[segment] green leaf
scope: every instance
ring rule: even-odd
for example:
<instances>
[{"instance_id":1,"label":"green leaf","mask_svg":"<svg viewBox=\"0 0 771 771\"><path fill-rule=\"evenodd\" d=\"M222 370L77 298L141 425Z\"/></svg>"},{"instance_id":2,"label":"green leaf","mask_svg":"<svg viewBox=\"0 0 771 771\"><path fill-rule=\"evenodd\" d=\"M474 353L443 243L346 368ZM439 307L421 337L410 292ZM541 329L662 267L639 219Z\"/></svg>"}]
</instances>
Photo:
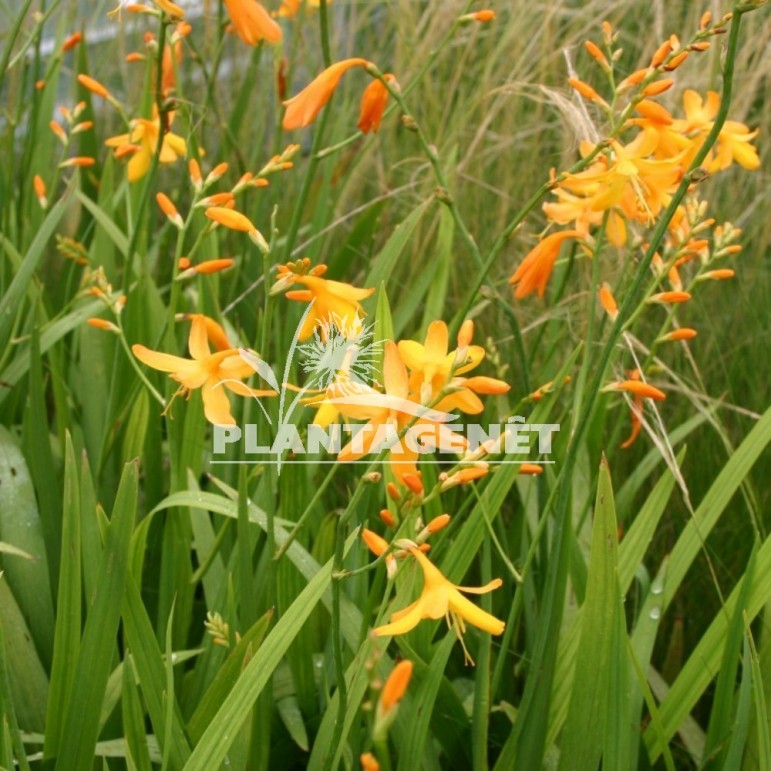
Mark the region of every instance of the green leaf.
<instances>
[{"instance_id":1,"label":"green leaf","mask_svg":"<svg viewBox=\"0 0 771 771\"><path fill-rule=\"evenodd\" d=\"M742 596L743 585L747 577L746 573L728 598L692 652L660 706L660 711L663 729L667 738L675 734L711 681L719 671L730 624ZM746 602L746 617L751 621L771 598L771 536L765 540L757 554L754 578ZM661 740L648 728L643 735L652 763L661 755ZM667 596L669 585L669 573L674 567L670 565L663 596Z\"/></svg>"},{"instance_id":2,"label":"green leaf","mask_svg":"<svg viewBox=\"0 0 771 771\"><path fill-rule=\"evenodd\" d=\"M242 637L238 644L229 655L218 672L214 680L198 704L195 711L188 724L188 733L193 743L197 743L226 697L238 679L242 670L262 644L269 627L273 613L269 611L256 621L252 626Z\"/></svg>"},{"instance_id":3,"label":"green leaf","mask_svg":"<svg viewBox=\"0 0 771 771\"><path fill-rule=\"evenodd\" d=\"M121 603L126 583L130 540L137 506L137 464L133 462L125 465L118 489L102 557L96 594L88 610L74 681L76 685L67 713L57 764L64 768L87 768L93 757L98 738L101 707L111 667L120 617Z\"/></svg>"},{"instance_id":4,"label":"green leaf","mask_svg":"<svg viewBox=\"0 0 771 771\"><path fill-rule=\"evenodd\" d=\"M19 727L26 731L42 731L45 723L45 706L48 694L48 679L35 647L32 643L29 629L3 573L0 577L0 619L3 627L2 634L4 638L4 658L9 680L11 699Z\"/></svg>"},{"instance_id":5,"label":"green leaf","mask_svg":"<svg viewBox=\"0 0 771 771\"><path fill-rule=\"evenodd\" d=\"M18 725L14 695L10 679L6 649L4 625L4 614L0 613L0 714L2 718L0 725L3 729L3 735L0 739L0 747L4 750L0 756L0 762L10 769L13 765L13 756L15 756L22 771L30 771ZM0 574L0 582L2 582L2 574Z\"/></svg>"},{"instance_id":6,"label":"green leaf","mask_svg":"<svg viewBox=\"0 0 771 771\"><path fill-rule=\"evenodd\" d=\"M94 201L79 190L75 194L81 203L91 214L113 243L123 257L126 257L128 250L128 240L126 236L110 217L104 209Z\"/></svg>"},{"instance_id":7,"label":"green leaf","mask_svg":"<svg viewBox=\"0 0 771 771\"><path fill-rule=\"evenodd\" d=\"M738 728L734 723L734 692L745 629L745 614L754 579L756 549L754 548L749 560L741 585L741 592L729 624L716 685L707 733L705 748L705 769L715 771L719 769L737 767L726 762L725 751L727 740L731 738L731 744L735 747L736 735ZM749 695L748 667L746 665L742 677L743 690ZM744 742L740 742L740 756L743 749Z\"/></svg>"},{"instance_id":8,"label":"green leaf","mask_svg":"<svg viewBox=\"0 0 771 771\"><path fill-rule=\"evenodd\" d=\"M121 695L122 713L127 755L131 760L136 771L151 771L152 767L147 744L147 738L144 726L144 714L136 683L136 673L134 669L132 656L128 653L123 665Z\"/></svg>"},{"instance_id":9,"label":"green leaf","mask_svg":"<svg viewBox=\"0 0 771 771\"><path fill-rule=\"evenodd\" d=\"M290 645L330 585L333 562L331 558L312 579L270 633L256 654L244 669L242 674L209 724L186 765L186 771L207 771L220 765L226 758L229 746L236 737L236 731L250 715L251 709ZM347 539L345 550L349 549L356 537L356 532Z\"/></svg>"},{"instance_id":10,"label":"green leaf","mask_svg":"<svg viewBox=\"0 0 771 771\"><path fill-rule=\"evenodd\" d=\"M61 569L58 591L56 624L52 668L46 719L44 758L56 757L63 736L66 714L62 706L70 703L75 686L75 678L81 639L81 605L82 601L81 582L81 519L80 486L77 463L71 437L67 431L65 443L65 470L62 520Z\"/></svg>"},{"instance_id":11,"label":"green leaf","mask_svg":"<svg viewBox=\"0 0 771 771\"><path fill-rule=\"evenodd\" d=\"M364 282L364 286L374 286L378 287L382 284L387 284L402 254L414 231L433 199L428 199L422 203L411 212L403 222L396 227L381 251L372 262L372 266Z\"/></svg>"},{"instance_id":12,"label":"green leaf","mask_svg":"<svg viewBox=\"0 0 771 771\"><path fill-rule=\"evenodd\" d=\"M11 329L23 297L48 244L69 205L70 187L50 210L40 227L22 262L5 292L0 298L0 351L5 351L9 342Z\"/></svg>"},{"instance_id":13,"label":"green leaf","mask_svg":"<svg viewBox=\"0 0 771 771\"><path fill-rule=\"evenodd\" d=\"M12 436L5 427L0 426L0 488L2 499L0 510L0 539L33 556L34 560L5 560L5 577L27 622L41 661L47 666L51 661L53 646L54 615L47 558L42 526L29 470L21 451Z\"/></svg>"},{"instance_id":14,"label":"green leaf","mask_svg":"<svg viewBox=\"0 0 771 771\"><path fill-rule=\"evenodd\" d=\"M618 554L617 525L609 470L604 458L600 467L586 593L582 611L576 670L569 709L560 744L560 769L595 771L602 755L609 768L625 768L622 757L611 759L607 748L619 738L613 690L618 687L612 672L618 673L619 659L625 664L625 658L619 656L619 647L625 657L626 643L618 638L617 631L622 612L618 582Z\"/></svg>"},{"instance_id":15,"label":"green leaf","mask_svg":"<svg viewBox=\"0 0 771 771\"><path fill-rule=\"evenodd\" d=\"M166 737L166 704L164 659L135 581L134 576L130 575L127 584L122 613L128 646L131 651L150 720L157 736ZM190 749L184 733L180 712L173 695L174 706L172 717L173 724L168 752L169 767L173 769L182 769L190 754Z\"/></svg>"}]
</instances>

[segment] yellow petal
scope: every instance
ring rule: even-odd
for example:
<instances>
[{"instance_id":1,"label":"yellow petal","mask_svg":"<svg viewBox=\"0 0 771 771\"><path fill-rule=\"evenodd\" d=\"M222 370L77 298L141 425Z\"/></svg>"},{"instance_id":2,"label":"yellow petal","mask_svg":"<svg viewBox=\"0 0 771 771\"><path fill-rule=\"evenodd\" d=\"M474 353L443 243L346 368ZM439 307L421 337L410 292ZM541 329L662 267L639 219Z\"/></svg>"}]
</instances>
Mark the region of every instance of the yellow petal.
<instances>
[{"instance_id":1,"label":"yellow petal","mask_svg":"<svg viewBox=\"0 0 771 771\"><path fill-rule=\"evenodd\" d=\"M456 590L449 591L449 609L457 614L470 624L482 630L494 635L499 635L505 630L505 622L498 619L475 605Z\"/></svg>"},{"instance_id":2,"label":"yellow petal","mask_svg":"<svg viewBox=\"0 0 771 771\"><path fill-rule=\"evenodd\" d=\"M132 351L136 357L146 365L158 370L165 372L176 372L186 368L190 364L189 360L176 356L152 350L140 344L136 344L132 346Z\"/></svg>"},{"instance_id":3,"label":"yellow petal","mask_svg":"<svg viewBox=\"0 0 771 771\"><path fill-rule=\"evenodd\" d=\"M399 355L398 349L396 345L393 341L389 341L386 346L383 371L385 388L387 394L403 398L407 398L409 391L409 382L406 369Z\"/></svg>"},{"instance_id":4,"label":"yellow petal","mask_svg":"<svg viewBox=\"0 0 771 771\"><path fill-rule=\"evenodd\" d=\"M209 378L205 383L201 390L204 408L205 417L211 423L217 425L235 425L235 420L231 414L229 402L225 388L214 378Z\"/></svg>"},{"instance_id":5,"label":"yellow petal","mask_svg":"<svg viewBox=\"0 0 771 771\"><path fill-rule=\"evenodd\" d=\"M424 346L416 341L410 340L403 340L398 342L398 351L401 358L404 363L409 369L420 371L424 365L426 354Z\"/></svg>"},{"instance_id":6,"label":"yellow petal","mask_svg":"<svg viewBox=\"0 0 771 771\"><path fill-rule=\"evenodd\" d=\"M208 339L206 325L202 315L198 314L193 317L189 336L188 347L192 358L199 361L207 359L211 354L208 343Z\"/></svg>"},{"instance_id":7,"label":"yellow petal","mask_svg":"<svg viewBox=\"0 0 771 771\"><path fill-rule=\"evenodd\" d=\"M129 182L134 182L140 179L147 173L152 161L152 151L147 145L143 143L139 151L133 154L127 166L127 173Z\"/></svg>"},{"instance_id":8,"label":"yellow petal","mask_svg":"<svg viewBox=\"0 0 771 771\"><path fill-rule=\"evenodd\" d=\"M464 593L476 594L478 595L488 593L502 586L503 582L499 577L491 581L487 584L481 587L472 587L456 586L455 588Z\"/></svg>"},{"instance_id":9,"label":"yellow petal","mask_svg":"<svg viewBox=\"0 0 771 771\"><path fill-rule=\"evenodd\" d=\"M443 360L447 354L448 348L448 330L446 324L442 321L434 321L428 326L425 343L426 357L430 360L437 363Z\"/></svg>"},{"instance_id":10,"label":"yellow petal","mask_svg":"<svg viewBox=\"0 0 771 771\"><path fill-rule=\"evenodd\" d=\"M421 605L419 601L410 606L410 610L395 621L386 625L377 628L373 631L376 636L386 636L404 634L416 627L422 618Z\"/></svg>"}]
</instances>

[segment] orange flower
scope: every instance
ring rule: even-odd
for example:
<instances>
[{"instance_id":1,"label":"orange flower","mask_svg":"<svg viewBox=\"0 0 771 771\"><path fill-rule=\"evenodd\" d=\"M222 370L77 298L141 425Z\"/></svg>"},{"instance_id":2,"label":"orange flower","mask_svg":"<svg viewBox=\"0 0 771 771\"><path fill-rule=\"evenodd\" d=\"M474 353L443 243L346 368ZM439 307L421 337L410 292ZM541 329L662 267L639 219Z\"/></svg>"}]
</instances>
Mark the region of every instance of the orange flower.
<instances>
[{"instance_id":1,"label":"orange flower","mask_svg":"<svg viewBox=\"0 0 771 771\"><path fill-rule=\"evenodd\" d=\"M396 521L392 513L387 509L382 509L379 513L380 518L383 523L387 526L392 528L396 526Z\"/></svg>"},{"instance_id":2,"label":"orange flower","mask_svg":"<svg viewBox=\"0 0 771 771\"><path fill-rule=\"evenodd\" d=\"M293 98L284 102L287 109L282 123L284 130L292 130L308 126L313 122L321 110L327 103L336 89L343 74L348 70L354 67L366 67L370 63L366 60L361 58L351 58L336 63L327 68L319 75L304 89Z\"/></svg>"},{"instance_id":3,"label":"orange flower","mask_svg":"<svg viewBox=\"0 0 771 771\"><path fill-rule=\"evenodd\" d=\"M134 182L142 178L150 168L159 141L160 131L160 121L158 117L157 108L153 107L153 120L143 119L132 120L130 133L115 136L107 139L104 144L115 149L115 155L119 156L131 151L132 157L128 164L128 176L129 182ZM186 155L187 149L185 139L168 131L164 133L159 159L160 163L170 163Z\"/></svg>"},{"instance_id":4,"label":"orange flower","mask_svg":"<svg viewBox=\"0 0 771 771\"><path fill-rule=\"evenodd\" d=\"M691 294L684 291L667 291L655 294L648 298L647 303L673 304L682 303L691 299Z\"/></svg>"},{"instance_id":5,"label":"orange flower","mask_svg":"<svg viewBox=\"0 0 771 771\"><path fill-rule=\"evenodd\" d=\"M361 133L378 132L381 124L383 114L388 101L389 93L384 83L376 79L369 84L362 95L360 114L357 125ZM390 83L396 83L395 77L391 74L385 74L383 79Z\"/></svg>"},{"instance_id":6,"label":"orange flower","mask_svg":"<svg viewBox=\"0 0 771 771\"><path fill-rule=\"evenodd\" d=\"M395 708L404 697L406 693L413 671L413 663L408 660L401 660L394 668L390 674L381 692L378 704L378 716L385 716Z\"/></svg>"},{"instance_id":7,"label":"orange flower","mask_svg":"<svg viewBox=\"0 0 771 771\"><path fill-rule=\"evenodd\" d=\"M224 191L203 198L195 205L199 207L228 207L230 203L234 201L234 197L233 193L229 191Z\"/></svg>"},{"instance_id":8,"label":"orange flower","mask_svg":"<svg viewBox=\"0 0 771 771\"><path fill-rule=\"evenodd\" d=\"M620 391L629 393L642 398L648 398L654 400L665 400L666 394L660 390L649 384L638 380L626 380L610 384L603 389L604 392L615 391Z\"/></svg>"},{"instance_id":9,"label":"orange flower","mask_svg":"<svg viewBox=\"0 0 771 771\"><path fill-rule=\"evenodd\" d=\"M176 82L175 64L177 65L181 63L183 50L181 40L179 40L173 45L166 44L162 60L161 93L165 98L175 88Z\"/></svg>"},{"instance_id":10,"label":"orange flower","mask_svg":"<svg viewBox=\"0 0 771 771\"><path fill-rule=\"evenodd\" d=\"M132 350L135 356L146 365L167 373L181 385L180 392L187 393L200 387L206 419L215 425L236 425L231 413L226 388L240 395L258 397L276 394L273 390L262 391L254 389L239 381L253 374L254 370L240 356L237 347L222 347L229 344L224 330L213 320L199 314L193 316L188 345L192 359L187 359L149 349L139 344L132 345ZM209 344L210 339L218 350L212 354Z\"/></svg>"},{"instance_id":11,"label":"orange flower","mask_svg":"<svg viewBox=\"0 0 771 771\"><path fill-rule=\"evenodd\" d=\"M610 66L606 57L599 47L592 41L586 39L584 46L587 52L605 69Z\"/></svg>"},{"instance_id":12,"label":"orange flower","mask_svg":"<svg viewBox=\"0 0 771 771\"><path fill-rule=\"evenodd\" d=\"M736 275L734 269L717 269L703 273L699 278L703 280L724 280L732 278Z\"/></svg>"},{"instance_id":13,"label":"orange flower","mask_svg":"<svg viewBox=\"0 0 771 771\"><path fill-rule=\"evenodd\" d=\"M109 98L110 94L106 87L98 81L84 74L79 74L77 78L80 84L89 91L104 98Z\"/></svg>"},{"instance_id":14,"label":"orange flower","mask_svg":"<svg viewBox=\"0 0 771 771\"><path fill-rule=\"evenodd\" d=\"M588 84L576 78L568 78L569 85L581 95L587 99L604 105L608 103L599 95L597 91Z\"/></svg>"},{"instance_id":15,"label":"orange flower","mask_svg":"<svg viewBox=\"0 0 771 771\"><path fill-rule=\"evenodd\" d=\"M631 410L631 429L629 437L620 445L621 449L628 449L636 440L641 432L642 426L642 411L643 407L642 398L638 396L634 400Z\"/></svg>"},{"instance_id":16,"label":"orange flower","mask_svg":"<svg viewBox=\"0 0 771 771\"><path fill-rule=\"evenodd\" d=\"M297 283L306 288L285 293L288 299L303 302L313 303L311 310L305 320L299 334L299 341L307 340L317 328L323 339L327 338L330 329L333 325L345 336L356 335L360 330L364 313L360 303L374 292L374 288L358 288L346 283L324 279L319 274L299 275L286 271L282 275L277 285L285 286Z\"/></svg>"},{"instance_id":17,"label":"orange flower","mask_svg":"<svg viewBox=\"0 0 771 771\"><path fill-rule=\"evenodd\" d=\"M184 224L182 219L173 203L167 195L161 192L156 194L156 199L160 209L175 226L179 228L182 228Z\"/></svg>"},{"instance_id":18,"label":"orange flower","mask_svg":"<svg viewBox=\"0 0 771 771\"><path fill-rule=\"evenodd\" d=\"M188 166L191 182L196 192L201 191L203 184L202 174L201 172L200 165L197 160L193 158L189 162Z\"/></svg>"},{"instance_id":19,"label":"orange flower","mask_svg":"<svg viewBox=\"0 0 771 771\"><path fill-rule=\"evenodd\" d=\"M428 524L425 529L432 535L438 532L449 524L451 520L450 514L444 513L433 518Z\"/></svg>"},{"instance_id":20,"label":"orange flower","mask_svg":"<svg viewBox=\"0 0 771 771\"><path fill-rule=\"evenodd\" d=\"M712 172L727 168L734 161L747 170L756 170L760 163L756 148L749 143L759 134L757 129L751 132L746 125L736 121L726 120L720 132L714 159L711 152L704 164L708 170ZM714 91L708 91L705 100L694 90L688 89L683 93L683 103L686 116L685 120L678 122L683 133L696 133L699 139L697 146L701 144L712 126L720 107L720 95Z\"/></svg>"},{"instance_id":21,"label":"orange flower","mask_svg":"<svg viewBox=\"0 0 771 771\"><path fill-rule=\"evenodd\" d=\"M522 475L531 475L535 476L543 474L543 467L539 465L535 464L527 463L522 463L519 467L518 473Z\"/></svg>"},{"instance_id":22,"label":"orange flower","mask_svg":"<svg viewBox=\"0 0 771 771\"><path fill-rule=\"evenodd\" d=\"M488 9L484 9L471 14L474 20L483 23L487 23L495 19L495 12Z\"/></svg>"},{"instance_id":23,"label":"orange flower","mask_svg":"<svg viewBox=\"0 0 771 771\"><path fill-rule=\"evenodd\" d=\"M184 10L179 6L169 0L152 0L156 5L173 20L178 20L184 18Z\"/></svg>"},{"instance_id":24,"label":"orange flower","mask_svg":"<svg viewBox=\"0 0 771 771\"><path fill-rule=\"evenodd\" d=\"M64 42L61 48L62 52L66 52L74 48L81 42L83 37L81 32L75 32L68 37Z\"/></svg>"},{"instance_id":25,"label":"orange flower","mask_svg":"<svg viewBox=\"0 0 771 771\"><path fill-rule=\"evenodd\" d=\"M87 319L87 323L93 328L118 333L119 331L115 324L107 320L95 317Z\"/></svg>"},{"instance_id":26,"label":"orange flower","mask_svg":"<svg viewBox=\"0 0 771 771\"><path fill-rule=\"evenodd\" d=\"M211 207L206 209L205 213L207 217L217 223L234 230L248 233L250 239L266 254L269 249L268 245L263 236L260 232L246 216L241 213L231 209L222 207Z\"/></svg>"},{"instance_id":27,"label":"orange flower","mask_svg":"<svg viewBox=\"0 0 771 771\"><path fill-rule=\"evenodd\" d=\"M698 334L697 330L690 328L684 327L672 331L660 337L658 342L677 341L686 341L695 338Z\"/></svg>"},{"instance_id":28,"label":"orange flower","mask_svg":"<svg viewBox=\"0 0 771 771\"><path fill-rule=\"evenodd\" d=\"M466 345L459 358L458 350L449 351L449 332L445 322L438 320L430 323L423 343L411 340L403 340L398 343L399 354L411 373L410 384L411 390L418 392L423 403L428 403L438 396L441 391L449 383L451 375L460 375L477 367L484 360L485 352L483 347L476 345ZM478 406L473 412L481 412L483 407L477 398ZM436 407L441 410L447 410L447 405Z\"/></svg>"},{"instance_id":29,"label":"orange flower","mask_svg":"<svg viewBox=\"0 0 771 771\"><path fill-rule=\"evenodd\" d=\"M643 94L646 96L655 96L665 92L671 88L674 84L674 80L670 79L664 79L657 81L650 84L643 89Z\"/></svg>"},{"instance_id":30,"label":"orange flower","mask_svg":"<svg viewBox=\"0 0 771 771\"><path fill-rule=\"evenodd\" d=\"M468 484L487 475L489 471L487 464L463 468L452 474L442 481L441 491L444 492L456 486Z\"/></svg>"},{"instance_id":31,"label":"orange flower","mask_svg":"<svg viewBox=\"0 0 771 771\"><path fill-rule=\"evenodd\" d=\"M44 181L41 176L36 174L33 178L33 187L37 198L41 207L45 209L48 203L46 186Z\"/></svg>"},{"instance_id":32,"label":"orange flower","mask_svg":"<svg viewBox=\"0 0 771 771\"><path fill-rule=\"evenodd\" d=\"M370 752L360 754L360 760L362 771L380 771L380 765L375 756ZM289 0L284 0L285 4Z\"/></svg>"},{"instance_id":33,"label":"orange flower","mask_svg":"<svg viewBox=\"0 0 771 771\"><path fill-rule=\"evenodd\" d=\"M435 619L446 618L463 645L466 622L490 634L499 635L504 631L505 623L470 602L462 593L484 594L502 586L502 579L496 579L481 587L466 587L453 585L433 563L417 549L411 547L409 550L422 569L424 581L423 589L418 600L391 615L391 623L379 627L374 630L375 636L383 636L404 634L415 628L422 619ZM464 644L464 651L467 661L473 663Z\"/></svg>"},{"instance_id":34,"label":"orange flower","mask_svg":"<svg viewBox=\"0 0 771 771\"><path fill-rule=\"evenodd\" d=\"M190 269L196 274L211 274L225 270L231 267L235 262L235 260L231 258L224 258L220 259L215 259L202 262L194 266Z\"/></svg>"},{"instance_id":35,"label":"orange flower","mask_svg":"<svg viewBox=\"0 0 771 771\"><path fill-rule=\"evenodd\" d=\"M616 301L608 284L604 282L599 291L599 298L602 306L612 320L616 319L618 315L618 310Z\"/></svg>"},{"instance_id":36,"label":"orange flower","mask_svg":"<svg viewBox=\"0 0 771 771\"><path fill-rule=\"evenodd\" d=\"M82 156L68 158L58 165L61 168L74 167L84 168L93 166L96 162L94 158Z\"/></svg>"},{"instance_id":37,"label":"orange flower","mask_svg":"<svg viewBox=\"0 0 771 771\"><path fill-rule=\"evenodd\" d=\"M247 233L256 229L250 219L241 213L231 209L219 207L210 207L205 211L206 216L219 224L231 229Z\"/></svg>"},{"instance_id":38,"label":"orange flower","mask_svg":"<svg viewBox=\"0 0 771 771\"><path fill-rule=\"evenodd\" d=\"M577 230L566 230L551 234L538 243L526 256L509 280L509 284L516 285L515 298L521 299L536 291L540 300L543 296L561 247L564 241L571 238L581 238L581 233Z\"/></svg>"},{"instance_id":39,"label":"orange flower","mask_svg":"<svg viewBox=\"0 0 771 771\"><path fill-rule=\"evenodd\" d=\"M274 44L282 40L282 32L280 27L271 17L267 10L256 0L224 0L227 9L236 32L242 41L248 45L256 46L262 39Z\"/></svg>"}]
</instances>

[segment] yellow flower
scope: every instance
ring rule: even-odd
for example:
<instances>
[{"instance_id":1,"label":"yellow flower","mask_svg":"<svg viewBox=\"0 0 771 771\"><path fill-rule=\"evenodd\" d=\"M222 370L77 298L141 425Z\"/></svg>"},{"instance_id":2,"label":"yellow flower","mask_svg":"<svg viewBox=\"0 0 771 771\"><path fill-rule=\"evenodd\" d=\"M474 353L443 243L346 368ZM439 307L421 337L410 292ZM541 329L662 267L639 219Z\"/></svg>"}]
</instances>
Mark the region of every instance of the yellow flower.
<instances>
[{"instance_id":1,"label":"yellow flower","mask_svg":"<svg viewBox=\"0 0 771 771\"><path fill-rule=\"evenodd\" d=\"M316 266L309 275L297 275L285 266L280 266L279 271L282 275L278 283L282 286L300 283L305 289L288 291L285 295L292 300L313 303L310 311L303 324L299 334L299 341L307 340L317 328L325 341L331 327L335 325L344 336L356 335L361 329L364 313L360 303L374 292L374 288L358 288L346 283L324 279L319 274L326 270L326 266Z\"/></svg>"},{"instance_id":2,"label":"yellow flower","mask_svg":"<svg viewBox=\"0 0 771 771\"><path fill-rule=\"evenodd\" d=\"M134 182L142 178L151 166L152 160L157 148L160 132L160 121L158 117L157 108L153 108L153 119L136 119L132 121L130 133L113 136L105 141L106 146L115 148L116 156L124 155L127 147L138 147L128 164L128 176L129 182ZM185 139L166 130L163 136L163 141L159 158L160 163L170 163L186 155L187 149Z\"/></svg>"},{"instance_id":3,"label":"yellow flower","mask_svg":"<svg viewBox=\"0 0 771 771\"><path fill-rule=\"evenodd\" d=\"M418 562L423 572L424 583L420 598L405 608L392 614L390 623L374 629L375 636L384 636L404 634L415 628L421 620L446 618L461 642L466 622L493 635L500 635L504 631L505 623L473 604L461 593L480 594L486 593L500 587L502 583L501 579L495 579L483 587L466 587L453 585L433 563L417 549L410 547L410 551ZM468 653L464 646L465 657L470 661Z\"/></svg>"},{"instance_id":4,"label":"yellow flower","mask_svg":"<svg viewBox=\"0 0 771 771\"><path fill-rule=\"evenodd\" d=\"M543 297L547 284L552 272L561 247L564 241L571 238L581 238L582 234L577 230L567 230L554 233L541 240L526 256L513 275L509 278L509 283L516 286L515 299L521 299L532 293L537 291L539 299Z\"/></svg>"},{"instance_id":5,"label":"yellow flower","mask_svg":"<svg viewBox=\"0 0 771 771\"><path fill-rule=\"evenodd\" d=\"M275 44L282 40L282 32L280 27L271 17L267 10L256 0L224 0L230 17L236 32L243 42L251 46L256 46L262 39Z\"/></svg>"},{"instance_id":6,"label":"yellow flower","mask_svg":"<svg viewBox=\"0 0 771 771\"><path fill-rule=\"evenodd\" d=\"M448 352L449 336L447 325L441 320L430 322L427 330L424 345L412 340L399 341L398 345L399 353L406 366L412 371L411 383L413 390L419 391L424 383L431 385L431 397L436 397L449 381L451 373L461 374L475 368L484 359L485 351L480 345L468 346L461 362L455 362L459 351Z\"/></svg>"},{"instance_id":7,"label":"yellow flower","mask_svg":"<svg viewBox=\"0 0 771 771\"><path fill-rule=\"evenodd\" d=\"M449 335L447 325L442 321L433 321L428 327L424 344L410 340L398 342L399 355L411 372L410 387L423 404L428 404L438 397L443 389L449 386L453 391L441 399L435 409L447 412L457 409L468 414L478 414L485 407L475 394L496 394L508 392L510 386L502 381L483 377L466 378L456 377L477 367L486 354L482 346L458 343L458 349L448 352Z\"/></svg>"},{"instance_id":8,"label":"yellow flower","mask_svg":"<svg viewBox=\"0 0 771 771\"><path fill-rule=\"evenodd\" d=\"M591 187L592 208L596 211L604 211L618 206L622 208L626 217L648 223L659 214L682 177L684 159L680 156L663 160L651 160L660 140L656 131L646 126L627 146L613 140L610 145L612 152L606 171L595 172L590 170L569 176L562 185L567 189L580 194L595 182L601 183L599 189Z\"/></svg>"},{"instance_id":9,"label":"yellow flower","mask_svg":"<svg viewBox=\"0 0 771 771\"><path fill-rule=\"evenodd\" d=\"M365 67L370 63L366 60L361 58L350 58L334 64L327 68L320 74L304 89L294 97L284 102L287 109L282 123L284 130L291 130L305 127L311 124L329 100L337 87L342 76L346 71L354 67Z\"/></svg>"},{"instance_id":10,"label":"yellow flower","mask_svg":"<svg viewBox=\"0 0 771 771\"><path fill-rule=\"evenodd\" d=\"M734 161L746 169L751 170L757 169L760 163L756 148L749 143L757 136L758 130L751 132L746 125L736 121L726 120L719 134L714 157L709 156L705 161L706 168L712 172L727 168ZM683 93L683 102L686 119L679 122L683 133L694 132L703 140L711 129L720 107L720 95L714 91L708 91L705 100L694 90L688 89Z\"/></svg>"},{"instance_id":11,"label":"yellow flower","mask_svg":"<svg viewBox=\"0 0 771 771\"><path fill-rule=\"evenodd\" d=\"M184 18L184 10L179 6L169 0L153 0L156 6L157 6L173 20L179 20Z\"/></svg>"},{"instance_id":12,"label":"yellow flower","mask_svg":"<svg viewBox=\"0 0 771 771\"><path fill-rule=\"evenodd\" d=\"M362 432L362 440L353 440L341 450L337 458L343 462L356 460L377 449L375 445L391 437L379 436L381 427L391 427L396 436L412 423L416 432L420 431L420 441L424 446L441 448L447 451L462 452L466 445L465 437L454 433L446 426L427 417L420 417L421 407L410 392L408 374L396 344L392 341L387 341L385 348L383 368L384 395L369 386L361 386L357 394L356 404L336 404L337 408L347 417L368 422ZM401 483L407 475L417 475L416 460L419 453L402 439L390 448L389 459L393 473ZM413 403L416 409L410 409Z\"/></svg>"},{"instance_id":13,"label":"yellow flower","mask_svg":"<svg viewBox=\"0 0 771 771\"><path fill-rule=\"evenodd\" d=\"M167 373L181 385L180 392L185 394L200 387L207 421L217 425L235 425L235 420L231 413L226 388L239 395L256 397L274 395L275 391L254 389L239 381L254 374L254 370L240 356L237 348L231 346L222 327L212 319L199 314L193 316L188 344L191 360L152 350L140 344L133 345L132 350L135 356L146 365ZM214 343L216 351L212 353L209 341Z\"/></svg>"}]
</instances>

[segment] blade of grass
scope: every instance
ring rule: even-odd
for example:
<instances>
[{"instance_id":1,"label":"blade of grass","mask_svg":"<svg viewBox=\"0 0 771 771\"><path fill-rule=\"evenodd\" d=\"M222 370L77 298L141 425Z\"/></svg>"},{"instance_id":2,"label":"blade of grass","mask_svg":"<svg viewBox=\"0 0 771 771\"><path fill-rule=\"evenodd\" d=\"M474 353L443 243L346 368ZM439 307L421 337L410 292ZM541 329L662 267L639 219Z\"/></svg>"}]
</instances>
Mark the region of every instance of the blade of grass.
<instances>
[{"instance_id":1,"label":"blade of grass","mask_svg":"<svg viewBox=\"0 0 771 771\"><path fill-rule=\"evenodd\" d=\"M74 681L76 685L69 705L57 761L63 768L85 768L90 762L97 744L101 706L115 649L115 641L119 624L121 604L119 600L124 594L128 566L129 546L137 503L137 464L132 462L125 465L118 490L102 557L96 595L88 610Z\"/></svg>"}]
</instances>

